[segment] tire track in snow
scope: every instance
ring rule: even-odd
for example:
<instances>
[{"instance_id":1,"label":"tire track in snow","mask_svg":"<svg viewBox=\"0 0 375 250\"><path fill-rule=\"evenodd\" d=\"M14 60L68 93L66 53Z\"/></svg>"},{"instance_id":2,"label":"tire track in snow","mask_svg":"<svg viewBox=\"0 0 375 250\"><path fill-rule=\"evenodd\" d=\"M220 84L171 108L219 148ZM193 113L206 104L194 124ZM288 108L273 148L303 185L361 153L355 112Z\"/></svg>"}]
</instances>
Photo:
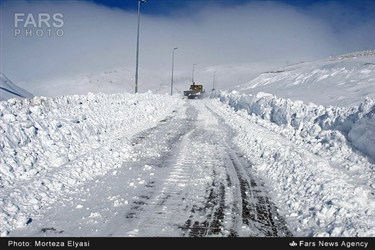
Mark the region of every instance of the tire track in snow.
<instances>
[{"instance_id":1,"label":"tire track in snow","mask_svg":"<svg viewBox=\"0 0 375 250\"><path fill-rule=\"evenodd\" d=\"M199 237L222 236L226 237L251 236L292 236L278 212L276 206L271 202L264 189L248 171L251 164L236 154L232 148L227 142L231 135L227 128L223 130L223 123L219 122L219 116L199 102L190 102L187 112L187 119L183 121L189 123L178 134L178 140L172 140L171 149L168 154L160 156L166 168L170 168L169 174L153 197L141 204L135 203L134 208L139 214L132 219L134 229L128 232L128 236L174 236ZM148 142L142 142L142 147L146 146ZM152 133L161 133L156 130Z\"/></svg>"},{"instance_id":2,"label":"tire track in snow","mask_svg":"<svg viewBox=\"0 0 375 250\"><path fill-rule=\"evenodd\" d=\"M90 213L101 216L93 218L84 216L85 211L81 210L79 224L82 229L76 229L71 225L64 225L63 221L54 222L55 218L49 218L46 223L41 223L36 234L46 234L42 228L56 228L65 234L88 236L92 234L99 236L182 237L237 237L260 236L285 236L289 235L284 223L263 188L249 172L250 163L239 156L229 142L232 137L231 131L220 121L220 117L208 109L202 101L188 101L184 109L164 120L157 126L139 134L130 141L133 161L125 162L114 177L109 176L99 181L95 188L90 186L92 198L86 194L82 194L88 203L82 203L84 207L90 207ZM101 205L96 208L91 206L99 202L94 199L106 199L97 195L105 190L112 204L117 201L119 206L110 207ZM102 223L100 227L94 227L90 220ZM77 204L74 197L71 204ZM57 211L67 212L66 208ZM126 205L121 205L126 201Z\"/></svg>"},{"instance_id":3,"label":"tire track in snow","mask_svg":"<svg viewBox=\"0 0 375 250\"><path fill-rule=\"evenodd\" d=\"M262 236L267 237L292 236L285 224L285 222L277 212L276 208L267 195L265 190L249 172L251 163L237 155L228 142L231 138L231 132L221 121L220 116L207 108L202 102L188 102L186 118L177 123L171 119L166 121L164 129L156 128L135 139L140 148L155 147L155 143L167 130L171 132L168 146L169 150L160 155L158 160L152 159L154 165L161 165L168 170L167 176L153 191L151 197L140 203L135 201L131 210L134 214L126 219L133 226L129 227L128 236L163 236L208 237L212 236L233 237ZM180 127L180 129L169 130L169 126ZM151 162L146 156L144 162Z\"/></svg>"},{"instance_id":4,"label":"tire track in snow","mask_svg":"<svg viewBox=\"0 0 375 250\"><path fill-rule=\"evenodd\" d=\"M290 236L292 235L285 225L285 222L277 212L275 205L269 199L261 185L257 184L254 177L246 170L246 166L252 166L249 162L236 154L232 147L227 144L230 138L228 130L226 135L222 129L221 133L215 133L215 141L221 146L221 150L216 157L219 158L226 169L226 179L217 179L217 174L213 171L214 181L209 189L209 193L205 207L200 209L206 213L206 220L193 222L192 218L196 211L192 210L192 215L185 223L184 228L188 233L189 236L199 237L212 235L237 236ZM229 190L232 185L232 199L225 202L225 194L226 186ZM220 120L220 118L210 110L210 113L215 117ZM226 214L231 219L224 219Z\"/></svg>"},{"instance_id":5,"label":"tire track in snow","mask_svg":"<svg viewBox=\"0 0 375 250\"><path fill-rule=\"evenodd\" d=\"M248 163L247 160L239 158L235 152L228 148L231 162L236 172L240 187L242 206L242 219L243 225L251 230L257 229L250 236L273 236L282 237L286 236L290 237L292 234L285 225L286 224L282 217L278 214L277 209L271 201L260 184L258 184L254 177L246 171L245 167Z\"/></svg>"}]
</instances>

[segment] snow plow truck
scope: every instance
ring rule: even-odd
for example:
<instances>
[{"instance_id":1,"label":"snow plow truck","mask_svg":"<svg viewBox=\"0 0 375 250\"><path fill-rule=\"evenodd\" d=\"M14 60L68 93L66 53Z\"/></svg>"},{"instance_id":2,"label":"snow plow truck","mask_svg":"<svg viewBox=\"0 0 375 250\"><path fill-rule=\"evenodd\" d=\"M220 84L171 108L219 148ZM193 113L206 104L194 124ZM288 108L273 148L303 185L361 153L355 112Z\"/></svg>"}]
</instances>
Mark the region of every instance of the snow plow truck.
<instances>
[{"instance_id":1,"label":"snow plow truck","mask_svg":"<svg viewBox=\"0 0 375 250\"><path fill-rule=\"evenodd\" d=\"M205 89L204 91L203 85L199 84L196 84L194 81L192 85L191 84L189 90L184 91L184 96L185 96L189 99L199 99L204 97Z\"/></svg>"}]
</instances>

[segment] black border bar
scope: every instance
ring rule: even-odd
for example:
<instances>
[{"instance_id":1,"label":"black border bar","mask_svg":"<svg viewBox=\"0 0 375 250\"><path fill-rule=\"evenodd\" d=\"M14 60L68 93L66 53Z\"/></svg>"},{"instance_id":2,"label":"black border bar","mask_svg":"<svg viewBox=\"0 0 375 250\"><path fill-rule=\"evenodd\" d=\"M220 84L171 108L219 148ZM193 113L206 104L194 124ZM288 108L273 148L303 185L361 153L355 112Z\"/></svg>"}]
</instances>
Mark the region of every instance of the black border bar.
<instances>
[{"instance_id":1,"label":"black border bar","mask_svg":"<svg viewBox=\"0 0 375 250\"><path fill-rule=\"evenodd\" d=\"M141 249L141 247L154 249L157 247L164 249L172 248L170 249L189 248L196 249L200 247L215 247L232 249L236 247L256 249L350 249L375 249L375 238L369 237L280 237L276 238L272 237L246 237L230 238L216 237L194 238L150 237L57 237L0 237L0 249L121 249L134 248Z\"/></svg>"}]
</instances>

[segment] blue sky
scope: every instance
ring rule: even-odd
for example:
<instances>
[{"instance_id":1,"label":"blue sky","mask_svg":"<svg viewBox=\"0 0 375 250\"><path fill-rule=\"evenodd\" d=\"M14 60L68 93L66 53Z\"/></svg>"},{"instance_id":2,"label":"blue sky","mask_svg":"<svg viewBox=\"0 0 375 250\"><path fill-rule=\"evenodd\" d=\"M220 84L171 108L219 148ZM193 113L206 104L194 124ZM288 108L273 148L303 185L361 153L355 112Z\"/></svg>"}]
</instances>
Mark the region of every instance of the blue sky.
<instances>
[{"instance_id":1,"label":"blue sky","mask_svg":"<svg viewBox=\"0 0 375 250\"><path fill-rule=\"evenodd\" d=\"M265 2L268 0L148 0L148 3L142 6L142 12L155 15L169 15L176 11L183 11L186 7L190 11L189 7L194 6L194 9L213 4L225 6L236 6L248 3L259 2ZM352 10L361 12L363 17L373 14L375 6L373 0L275 0L272 2L277 2L301 8L308 8L312 6L334 2L344 5ZM86 0L99 4L110 7L118 8L126 10L137 10L137 0Z\"/></svg>"}]
</instances>

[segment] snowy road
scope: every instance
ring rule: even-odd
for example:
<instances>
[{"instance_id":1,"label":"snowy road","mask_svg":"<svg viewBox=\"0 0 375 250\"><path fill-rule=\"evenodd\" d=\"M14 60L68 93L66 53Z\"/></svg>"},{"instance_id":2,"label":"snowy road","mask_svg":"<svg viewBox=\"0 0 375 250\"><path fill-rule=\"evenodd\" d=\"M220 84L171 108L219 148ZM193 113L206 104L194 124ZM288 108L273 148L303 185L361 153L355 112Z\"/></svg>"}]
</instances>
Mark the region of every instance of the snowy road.
<instances>
[{"instance_id":1,"label":"snowy road","mask_svg":"<svg viewBox=\"0 0 375 250\"><path fill-rule=\"evenodd\" d=\"M157 126L137 134L130 142L132 147L132 160L123 163L122 167L110 172L106 175L85 183L78 192L67 194L42 212L39 217L35 217L26 227L13 230L9 236L173 236L181 237L228 236L292 236L263 186L262 181L255 178L252 172L252 164L238 153L235 146L231 144L233 132L224 122L222 117L205 105L209 102L192 100L173 112L168 118L161 121Z\"/></svg>"},{"instance_id":2,"label":"snowy road","mask_svg":"<svg viewBox=\"0 0 375 250\"><path fill-rule=\"evenodd\" d=\"M16 98L0 102L0 236L249 236L342 237L375 237L375 101L373 93L375 66L374 50L330 58L326 60L299 64L280 70L262 74L252 82L241 87L244 91L213 91L206 100L185 100L179 95L144 93L95 94L48 97L37 96L31 99Z\"/></svg>"}]
</instances>

